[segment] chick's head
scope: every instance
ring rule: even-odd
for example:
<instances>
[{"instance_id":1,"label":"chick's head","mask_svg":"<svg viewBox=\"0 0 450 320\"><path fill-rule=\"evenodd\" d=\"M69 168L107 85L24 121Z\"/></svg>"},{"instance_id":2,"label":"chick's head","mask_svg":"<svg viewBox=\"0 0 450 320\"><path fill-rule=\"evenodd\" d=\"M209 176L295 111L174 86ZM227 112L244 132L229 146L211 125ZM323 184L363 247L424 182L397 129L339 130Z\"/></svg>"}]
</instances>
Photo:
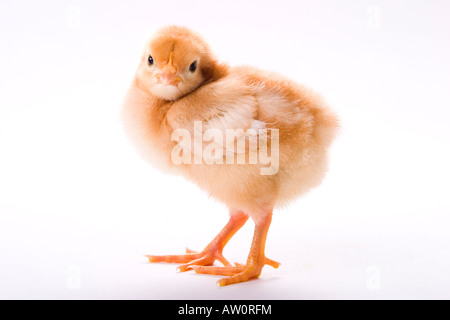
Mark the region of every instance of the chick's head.
<instances>
[{"instance_id":1,"label":"chick's head","mask_svg":"<svg viewBox=\"0 0 450 320\"><path fill-rule=\"evenodd\" d=\"M172 101L176 100L194 90L210 79L215 62L206 43L196 34L186 28L174 26L170 26L162 29L147 43L137 73L137 79L141 88L148 91L155 96L161 99Z\"/></svg>"}]
</instances>

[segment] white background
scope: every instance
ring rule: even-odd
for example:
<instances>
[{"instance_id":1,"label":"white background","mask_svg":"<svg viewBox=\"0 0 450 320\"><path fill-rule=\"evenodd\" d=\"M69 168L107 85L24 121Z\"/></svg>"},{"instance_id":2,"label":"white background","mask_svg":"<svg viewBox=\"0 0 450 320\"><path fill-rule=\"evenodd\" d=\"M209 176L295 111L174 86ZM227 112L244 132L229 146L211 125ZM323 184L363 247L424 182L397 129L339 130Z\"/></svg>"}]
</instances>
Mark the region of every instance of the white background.
<instances>
[{"instance_id":1,"label":"white background","mask_svg":"<svg viewBox=\"0 0 450 320\"><path fill-rule=\"evenodd\" d=\"M0 2L0 298L21 298L250 299L350 299L450 298L450 246L449 153L450 63L448 1L332 1L164 1L13 1ZM121 102L131 80L145 39L161 26L170 24L184 25L199 31L209 42L219 58L233 65L248 64L279 72L322 93L341 118L343 129L332 150L329 176L319 188L274 215L266 250L268 257L283 262L278 271L266 266L260 279L224 288L214 286L218 277L175 272L175 265L145 263L142 254L182 253L185 247L201 250L227 222L227 209L181 178L164 175L143 162L124 137L118 116ZM254 229L250 221L230 242L223 254L231 260L245 262Z\"/></svg>"}]
</instances>

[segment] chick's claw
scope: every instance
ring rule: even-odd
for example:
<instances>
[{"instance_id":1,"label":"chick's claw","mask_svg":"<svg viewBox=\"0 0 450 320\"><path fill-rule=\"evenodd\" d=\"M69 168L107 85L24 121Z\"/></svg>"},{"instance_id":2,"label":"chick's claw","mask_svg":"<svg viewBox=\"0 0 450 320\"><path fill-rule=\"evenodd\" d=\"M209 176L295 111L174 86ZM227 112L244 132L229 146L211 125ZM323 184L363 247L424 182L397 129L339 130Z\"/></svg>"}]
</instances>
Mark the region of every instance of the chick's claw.
<instances>
[{"instance_id":1,"label":"chick's claw","mask_svg":"<svg viewBox=\"0 0 450 320\"><path fill-rule=\"evenodd\" d=\"M221 252L220 252L216 249L205 249L205 251L201 253L200 252L201 257L188 263L182 265L178 267L178 271L183 272L188 271L190 267L195 266L212 266L216 259L220 262L225 266L231 266L231 265L223 256Z\"/></svg>"},{"instance_id":2,"label":"chick's claw","mask_svg":"<svg viewBox=\"0 0 450 320\"><path fill-rule=\"evenodd\" d=\"M146 255L150 263L164 262L169 263L182 263L182 265L177 268L178 271L183 272L187 271L189 266L212 266L216 259L225 266L232 266L223 256L220 250L215 246L213 245L208 247L200 253L186 248L186 254L178 255L164 255L160 256L152 255Z\"/></svg>"},{"instance_id":3,"label":"chick's claw","mask_svg":"<svg viewBox=\"0 0 450 320\"><path fill-rule=\"evenodd\" d=\"M209 266L189 266L187 270L192 270L196 272L194 273L215 275L230 276L235 275L243 271L245 267L246 266L240 265L238 266L221 267Z\"/></svg>"},{"instance_id":4,"label":"chick's claw","mask_svg":"<svg viewBox=\"0 0 450 320\"><path fill-rule=\"evenodd\" d=\"M150 263L157 263L161 262L170 263L186 263L196 259L200 258L200 254L188 253L190 254L178 255L145 255L146 258L148 258Z\"/></svg>"},{"instance_id":5,"label":"chick's claw","mask_svg":"<svg viewBox=\"0 0 450 320\"><path fill-rule=\"evenodd\" d=\"M249 280L258 278L261 273L262 269L262 266L256 265L248 265L250 266L245 266L245 268L240 272L234 275L232 275L226 278L223 278L217 281L218 286L224 286L237 283L244 282L248 281Z\"/></svg>"},{"instance_id":6,"label":"chick's claw","mask_svg":"<svg viewBox=\"0 0 450 320\"><path fill-rule=\"evenodd\" d=\"M227 276L228 278L221 279L216 283L220 286L223 286L236 283L244 282L253 279L258 278L265 264L269 265L275 268L279 267L280 263L270 259L264 257L264 263L248 263L247 265L243 265L238 263L234 266L217 267L215 266L202 266L194 265L190 266L185 270L193 270L197 273L201 274L205 274Z\"/></svg>"}]
</instances>

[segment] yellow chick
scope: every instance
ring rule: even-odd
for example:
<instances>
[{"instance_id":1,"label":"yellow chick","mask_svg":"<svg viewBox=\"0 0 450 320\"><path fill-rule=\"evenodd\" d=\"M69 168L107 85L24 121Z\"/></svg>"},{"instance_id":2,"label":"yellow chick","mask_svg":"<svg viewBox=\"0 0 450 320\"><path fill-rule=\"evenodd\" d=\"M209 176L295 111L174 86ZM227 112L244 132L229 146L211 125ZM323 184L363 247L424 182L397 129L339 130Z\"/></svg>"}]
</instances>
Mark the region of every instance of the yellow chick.
<instances>
[{"instance_id":1,"label":"yellow chick","mask_svg":"<svg viewBox=\"0 0 450 320\"><path fill-rule=\"evenodd\" d=\"M229 222L201 253L187 250L183 255L147 256L150 262L164 262L181 263L180 271L193 270L198 273L227 276L217 282L223 286L259 277L265 264L277 268L279 263L265 257L265 243L274 208L280 207L318 185L324 177L327 169L327 150L335 136L338 126L338 119L317 94L302 86L277 74L250 67L231 67L216 60L206 42L195 33L185 27L172 26L160 29L146 45L134 79L124 102L123 115L126 131L145 159L162 169L177 174L181 174L227 206L230 213ZM255 224L254 236L246 264L231 265L222 255L223 248L234 234L245 224L250 216ZM221 262L225 266L213 266L215 260Z\"/></svg>"}]
</instances>

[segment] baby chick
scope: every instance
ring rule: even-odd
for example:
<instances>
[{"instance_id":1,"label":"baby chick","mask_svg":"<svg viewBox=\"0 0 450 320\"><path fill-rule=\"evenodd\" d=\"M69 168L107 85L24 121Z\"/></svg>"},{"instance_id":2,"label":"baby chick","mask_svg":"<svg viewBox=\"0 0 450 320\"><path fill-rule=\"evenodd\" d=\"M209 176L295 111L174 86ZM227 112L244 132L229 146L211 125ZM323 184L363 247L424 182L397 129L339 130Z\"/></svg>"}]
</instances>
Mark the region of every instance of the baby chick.
<instances>
[{"instance_id":1,"label":"baby chick","mask_svg":"<svg viewBox=\"0 0 450 320\"><path fill-rule=\"evenodd\" d=\"M338 119L317 95L306 88L275 73L263 71L250 67L231 67L217 61L206 42L195 33L185 27L171 26L162 29L147 43L135 76L124 103L123 115L126 131L145 159L164 170L182 175L228 206L230 215L229 221L216 237L200 252L188 251L183 255L147 256L150 262L164 262L181 263L180 271L193 270L198 273L228 276L217 281L221 286L258 278L265 264L277 268L279 263L265 257L265 243L272 216L273 209L284 205L319 184L327 171L327 151L338 128ZM255 229L250 251L246 264L231 265L222 255L223 248L234 234L245 224L249 217L255 222ZM223 267L213 265L215 259L222 263Z\"/></svg>"}]
</instances>

